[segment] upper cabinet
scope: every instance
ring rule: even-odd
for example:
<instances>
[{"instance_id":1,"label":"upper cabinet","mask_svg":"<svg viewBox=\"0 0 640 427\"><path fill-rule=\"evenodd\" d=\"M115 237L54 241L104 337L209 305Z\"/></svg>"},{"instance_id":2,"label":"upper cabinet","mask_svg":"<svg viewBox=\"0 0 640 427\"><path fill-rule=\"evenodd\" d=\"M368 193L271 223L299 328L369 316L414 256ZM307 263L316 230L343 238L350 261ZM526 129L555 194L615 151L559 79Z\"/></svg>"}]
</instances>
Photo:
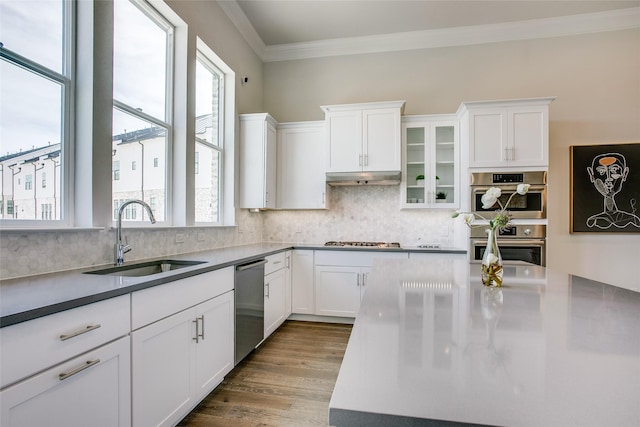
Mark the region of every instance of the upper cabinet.
<instances>
[{"instance_id":1,"label":"upper cabinet","mask_svg":"<svg viewBox=\"0 0 640 427\"><path fill-rule=\"evenodd\" d=\"M278 160L277 175L277 209L327 209L327 187L325 175L325 121L314 121L312 122L282 123L278 125L277 134L277 156Z\"/></svg>"},{"instance_id":2,"label":"upper cabinet","mask_svg":"<svg viewBox=\"0 0 640 427\"><path fill-rule=\"evenodd\" d=\"M460 167L459 158L459 130L458 121L455 116L405 116L402 120L402 132L403 144L402 156L403 160L402 181L402 208L455 208L459 206L460 195L459 184Z\"/></svg>"},{"instance_id":3,"label":"upper cabinet","mask_svg":"<svg viewBox=\"0 0 640 427\"><path fill-rule=\"evenodd\" d=\"M463 120L468 120L469 144L469 167L548 167L548 150L549 140L548 129L549 105L555 98L534 98L503 101L471 102L462 103Z\"/></svg>"},{"instance_id":4,"label":"upper cabinet","mask_svg":"<svg viewBox=\"0 0 640 427\"><path fill-rule=\"evenodd\" d=\"M276 208L276 146L277 136L276 131L277 123L273 117L266 113L244 114L239 116L240 124L240 168L239 177L240 181L239 208L258 209L271 209Z\"/></svg>"},{"instance_id":5,"label":"upper cabinet","mask_svg":"<svg viewBox=\"0 0 640 427\"><path fill-rule=\"evenodd\" d=\"M383 102L325 106L321 107L325 113L327 147L326 156L326 172L334 172L401 171L401 117L404 101L393 102Z\"/></svg>"}]
</instances>

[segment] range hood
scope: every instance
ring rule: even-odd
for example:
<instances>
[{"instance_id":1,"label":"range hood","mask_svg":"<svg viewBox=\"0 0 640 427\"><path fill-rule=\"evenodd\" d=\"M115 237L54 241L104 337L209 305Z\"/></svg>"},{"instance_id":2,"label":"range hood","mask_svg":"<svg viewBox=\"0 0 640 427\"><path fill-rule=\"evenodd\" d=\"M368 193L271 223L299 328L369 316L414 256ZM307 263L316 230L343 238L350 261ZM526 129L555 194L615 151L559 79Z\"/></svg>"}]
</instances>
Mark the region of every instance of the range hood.
<instances>
[{"instance_id":1,"label":"range hood","mask_svg":"<svg viewBox=\"0 0 640 427\"><path fill-rule=\"evenodd\" d=\"M326 181L328 185L333 186L375 185L399 185L401 178L401 172L384 171L386 172L328 172L326 175Z\"/></svg>"}]
</instances>

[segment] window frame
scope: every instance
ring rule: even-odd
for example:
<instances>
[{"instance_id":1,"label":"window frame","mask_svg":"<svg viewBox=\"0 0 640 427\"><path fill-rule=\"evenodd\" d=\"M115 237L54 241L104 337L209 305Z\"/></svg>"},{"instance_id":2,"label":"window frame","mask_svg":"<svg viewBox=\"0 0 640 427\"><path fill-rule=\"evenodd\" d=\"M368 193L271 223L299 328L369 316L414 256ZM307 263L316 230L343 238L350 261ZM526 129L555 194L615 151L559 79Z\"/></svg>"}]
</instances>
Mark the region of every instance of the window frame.
<instances>
[{"instance_id":1,"label":"window frame","mask_svg":"<svg viewBox=\"0 0 640 427\"><path fill-rule=\"evenodd\" d=\"M75 141L72 123L75 116L75 103L76 83L75 68L76 62L77 6L75 0L61 0L62 8L62 48L61 71L58 72L0 45L0 59L50 81L59 84L61 89L60 142L60 171L59 184L60 192L58 205L60 218L48 220L38 219L38 215L33 219L8 219L4 214L0 215L0 227L8 229L60 229L74 227L74 217L73 213L74 195L73 185L75 169ZM15 216L14 194L6 199L11 201L12 211L11 216ZM33 179L37 181L37 175ZM54 211L53 216L58 213Z\"/></svg>"},{"instance_id":2,"label":"window frame","mask_svg":"<svg viewBox=\"0 0 640 427\"><path fill-rule=\"evenodd\" d=\"M200 144L217 153L219 161L218 174L217 180L218 188L216 189L218 197L217 215L218 221L197 221L195 217L195 184L194 188L194 224L199 225L220 225L224 224L224 195L225 183L224 181L226 164L225 157L225 137L227 109L226 106L226 86L227 74L221 67L216 64L216 58L212 59L203 46L203 43L199 41L196 51L196 61L201 63L207 70L219 77L218 98L218 109L219 113L218 117L217 134L216 139L219 144L214 144L198 137L197 133L194 133L194 158L199 161L195 155L197 154L197 145ZM194 182L199 172L199 164L196 162L193 176ZM195 119L192 124L195 126Z\"/></svg>"},{"instance_id":3,"label":"window frame","mask_svg":"<svg viewBox=\"0 0 640 427\"><path fill-rule=\"evenodd\" d=\"M133 6L138 8L143 14L166 32L165 95L165 102L164 121L158 118L118 100L113 95L113 109L129 115L139 120L147 122L164 129L166 142L164 149L165 162L164 179L164 213L155 212L157 220L156 226L161 225L168 226L172 224L172 188L171 184L173 160L172 156L174 132L173 119L173 95L175 84L174 80L175 54L175 24L146 0L124 0L130 2ZM140 220L127 220L127 224L142 227L146 227L150 225L148 221ZM157 159L153 158L153 167L157 167ZM110 199L114 198L112 187ZM141 165L141 170L144 171L144 165ZM114 33L111 40L115 38Z\"/></svg>"}]
</instances>

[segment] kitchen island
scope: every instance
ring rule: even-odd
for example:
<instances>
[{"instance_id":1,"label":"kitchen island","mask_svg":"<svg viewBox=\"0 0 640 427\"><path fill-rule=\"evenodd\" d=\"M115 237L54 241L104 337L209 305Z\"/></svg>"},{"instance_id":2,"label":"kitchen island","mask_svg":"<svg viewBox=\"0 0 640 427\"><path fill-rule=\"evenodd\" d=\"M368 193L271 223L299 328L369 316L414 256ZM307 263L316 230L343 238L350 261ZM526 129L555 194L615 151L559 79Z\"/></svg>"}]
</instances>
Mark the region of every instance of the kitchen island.
<instances>
[{"instance_id":1,"label":"kitchen island","mask_svg":"<svg viewBox=\"0 0 640 427\"><path fill-rule=\"evenodd\" d=\"M329 406L329 424L336 427L357 426L451 426L474 425L517 426L640 426L640 293L531 265L517 264L506 266L503 288L484 288L479 279L480 264L469 264L465 256L436 254L427 258L403 260L376 260L352 333Z\"/></svg>"}]
</instances>

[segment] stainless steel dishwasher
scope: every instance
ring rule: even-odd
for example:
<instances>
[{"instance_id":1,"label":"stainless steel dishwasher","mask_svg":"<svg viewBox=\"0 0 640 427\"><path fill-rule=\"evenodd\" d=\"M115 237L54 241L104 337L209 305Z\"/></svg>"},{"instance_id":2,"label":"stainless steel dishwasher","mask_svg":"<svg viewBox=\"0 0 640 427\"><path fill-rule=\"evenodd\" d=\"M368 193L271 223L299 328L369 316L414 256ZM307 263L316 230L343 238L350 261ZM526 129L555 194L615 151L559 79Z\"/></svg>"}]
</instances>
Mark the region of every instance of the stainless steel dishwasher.
<instances>
[{"instance_id":1,"label":"stainless steel dishwasher","mask_svg":"<svg viewBox=\"0 0 640 427\"><path fill-rule=\"evenodd\" d=\"M264 334L264 266L267 261L263 258L249 263L236 266L235 281L235 359L236 365L245 357L263 340Z\"/></svg>"}]
</instances>

